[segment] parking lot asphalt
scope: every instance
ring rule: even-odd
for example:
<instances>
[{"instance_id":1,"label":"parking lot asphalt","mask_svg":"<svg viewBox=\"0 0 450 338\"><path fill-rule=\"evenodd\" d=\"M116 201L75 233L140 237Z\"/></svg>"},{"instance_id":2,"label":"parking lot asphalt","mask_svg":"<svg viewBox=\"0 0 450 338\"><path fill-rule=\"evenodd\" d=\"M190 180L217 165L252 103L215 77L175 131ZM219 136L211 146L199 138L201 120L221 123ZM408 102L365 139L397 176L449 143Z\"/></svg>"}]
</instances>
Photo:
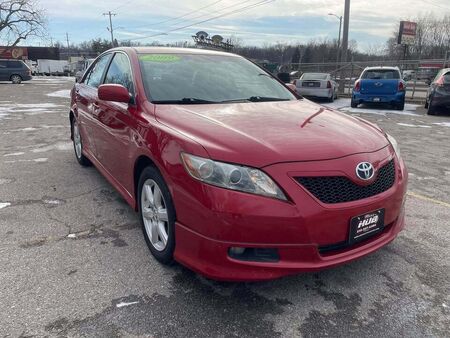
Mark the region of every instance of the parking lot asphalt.
<instances>
[{"instance_id":1,"label":"parking lot asphalt","mask_svg":"<svg viewBox=\"0 0 450 338\"><path fill-rule=\"evenodd\" d=\"M82 336L97 337L193 337L321 337L325 336L366 337L447 337L450 324L450 115L426 116L423 108L410 105L402 112L372 107L351 110L348 100L342 99L329 105L346 113L360 116L378 124L398 140L410 173L408 198L406 208L407 226L395 241L372 255L340 267L316 273L304 274L263 283L219 283L201 277L177 264L170 267L161 266L151 256L144 241L136 214L95 168L82 168L77 164L69 138L68 109L68 91L74 83L72 78L37 78L21 85L0 84L0 337Z\"/></svg>"}]
</instances>

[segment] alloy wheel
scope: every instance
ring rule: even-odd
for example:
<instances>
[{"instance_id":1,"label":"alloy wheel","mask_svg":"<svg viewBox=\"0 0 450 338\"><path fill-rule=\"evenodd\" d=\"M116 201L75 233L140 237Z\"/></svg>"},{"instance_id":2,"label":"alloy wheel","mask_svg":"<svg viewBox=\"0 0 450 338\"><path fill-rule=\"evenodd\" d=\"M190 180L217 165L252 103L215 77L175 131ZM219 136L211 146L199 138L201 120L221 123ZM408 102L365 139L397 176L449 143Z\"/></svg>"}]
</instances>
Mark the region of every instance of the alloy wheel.
<instances>
[{"instance_id":1,"label":"alloy wheel","mask_svg":"<svg viewBox=\"0 0 450 338\"><path fill-rule=\"evenodd\" d=\"M11 78L12 83L15 84L20 84L22 80L20 76L16 75L13 75Z\"/></svg>"},{"instance_id":2,"label":"alloy wheel","mask_svg":"<svg viewBox=\"0 0 450 338\"><path fill-rule=\"evenodd\" d=\"M169 229L169 222L166 204L160 188L156 182L151 179L147 179L142 186L141 195L141 204L143 221L146 233L150 242L155 249L162 252L167 246Z\"/></svg>"},{"instance_id":3,"label":"alloy wheel","mask_svg":"<svg viewBox=\"0 0 450 338\"><path fill-rule=\"evenodd\" d=\"M75 152L78 159L80 159L82 155L82 149L81 136L79 130L79 128L76 122L74 122L73 133L74 134L73 137Z\"/></svg>"}]
</instances>

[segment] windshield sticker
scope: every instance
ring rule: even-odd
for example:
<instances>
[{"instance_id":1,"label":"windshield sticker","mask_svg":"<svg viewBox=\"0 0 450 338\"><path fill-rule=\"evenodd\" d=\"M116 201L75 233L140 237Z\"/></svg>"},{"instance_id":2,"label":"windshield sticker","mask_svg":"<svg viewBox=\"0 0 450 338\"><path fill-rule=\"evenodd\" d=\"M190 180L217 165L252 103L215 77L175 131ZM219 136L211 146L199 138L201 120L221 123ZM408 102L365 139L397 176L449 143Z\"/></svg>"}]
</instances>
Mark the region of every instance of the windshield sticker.
<instances>
[{"instance_id":1,"label":"windshield sticker","mask_svg":"<svg viewBox=\"0 0 450 338\"><path fill-rule=\"evenodd\" d=\"M176 55L166 54L146 54L148 55L143 55L139 57L140 60L146 62L157 62L162 63L177 62L181 60L181 57Z\"/></svg>"}]
</instances>

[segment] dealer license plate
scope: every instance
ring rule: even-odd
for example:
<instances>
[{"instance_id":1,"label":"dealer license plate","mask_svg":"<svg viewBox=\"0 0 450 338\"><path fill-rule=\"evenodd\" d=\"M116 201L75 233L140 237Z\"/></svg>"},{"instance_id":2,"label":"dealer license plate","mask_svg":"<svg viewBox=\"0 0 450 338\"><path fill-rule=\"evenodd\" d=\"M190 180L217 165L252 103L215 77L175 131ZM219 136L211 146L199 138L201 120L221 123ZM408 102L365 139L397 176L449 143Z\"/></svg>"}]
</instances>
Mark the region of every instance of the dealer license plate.
<instances>
[{"instance_id":1,"label":"dealer license plate","mask_svg":"<svg viewBox=\"0 0 450 338\"><path fill-rule=\"evenodd\" d=\"M354 243L365 239L378 233L382 230L384 226L384 222L385 210L380 208L379 210L355 217L351 219L350 226L350 233L349 242Z\"/></svg>"}]
</instances>

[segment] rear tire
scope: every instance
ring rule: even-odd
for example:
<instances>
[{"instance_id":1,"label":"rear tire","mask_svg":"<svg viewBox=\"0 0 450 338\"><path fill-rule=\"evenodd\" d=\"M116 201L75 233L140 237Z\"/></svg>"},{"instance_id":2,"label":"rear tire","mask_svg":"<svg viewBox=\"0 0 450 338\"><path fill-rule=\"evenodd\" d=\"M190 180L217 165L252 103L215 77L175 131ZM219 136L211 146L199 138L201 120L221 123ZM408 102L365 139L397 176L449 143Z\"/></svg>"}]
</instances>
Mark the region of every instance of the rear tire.
<instances>
[{"instance_id":1,"label":"rear tire","mask_svg":"<svg viewBox=\"0 0 450 338\"><path fill-rule=\"evenodd\" d=\"M431 95L428 103L428 106L427 115L436 115L436 108L433 104L433 100Z\"/></svg>"},{"instance_id":2,"label":"rear tire","mask_svg":"<svg viewBox=\"0 0 450 338\"><path fill-rule=\"evenodd\" d=\"M399 105L398 103L395 108L398 110L402 111L404 110L405 102L406 101L402 101Z\"/></svg>"},{"instance_id":3,"label":"rear tire","mask_svg":"<svg viewBox=\"0 0 450 338\"><path fill-rule=\"evenodd\" d=\"M19 75L13 74L15 75L12 75L10 79L13 84L20 84L22 81L22 77Z\"/></svg>"},{"instance_id":4,"label":"rear tire","mask_svg":"<svg viewBox=\"0 0 450 338\"><path fill-rule=\"evenodd\" d=\"M173 255L175 247L175 223L176 217L174 205L168 188L163 178L159 172L155 167L149 166L144 169L141 174L139 179L137 196L139 216L146 243L153 256L162 264L169 265L173 262Z\"/></svg>"},{"instance_id":5,"label":"rear tire","mask_svg":"<svg viewBox=\"0 0 450 338\"><path fill-rule=\"evenodd\" d=\"M358 105L352 98L351 103L351 108L357 108Z\"/></svg>"},{"instance_id":6,"label":"rear tire","mask_svg":"<svg viewBox=\"0 0 450 338\"><path fill-rule=\"evenodd\" d=\"M428 99L427 97L425 103L424 108L427 109L428 109L429 104L428 103Z\"/></svg>"},{"instance_id":7,"label":"rear tire","mask_svg":"<svg viewBox=\"0 0 450 338\"><path fill-rule=\"evenodd\" d=\"M88 158L83 155L83 147L82 140L77 121L75 117L73 117L71 124L71 130L72 136L75 155L78 162L81 166L88 167L92 165L92 164Z\"/></svg>"}]
</instances>

